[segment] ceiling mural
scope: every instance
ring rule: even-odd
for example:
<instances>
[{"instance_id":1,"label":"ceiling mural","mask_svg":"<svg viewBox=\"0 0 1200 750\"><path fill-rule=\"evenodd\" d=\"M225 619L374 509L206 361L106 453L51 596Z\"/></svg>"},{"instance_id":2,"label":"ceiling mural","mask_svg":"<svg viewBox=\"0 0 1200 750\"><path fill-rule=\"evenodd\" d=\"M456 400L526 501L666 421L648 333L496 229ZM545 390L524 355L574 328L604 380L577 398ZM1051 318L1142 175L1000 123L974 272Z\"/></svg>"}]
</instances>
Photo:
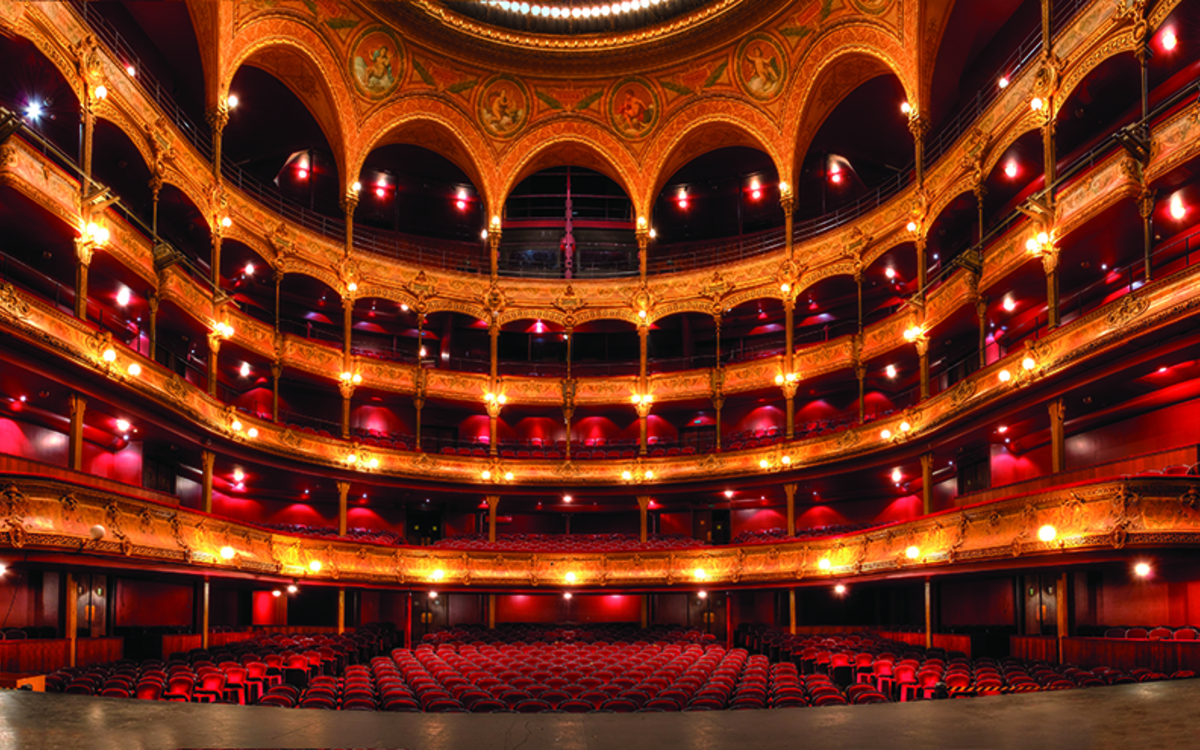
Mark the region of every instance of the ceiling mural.
<instances>
[{"instance_id":1,"label":"ceiling mural","mask_svg":"<svg viewBox=\"0 0 1200 750\"><path fill-rule=\"evenodd\" d=\"M342 81L329 80L328 85L349 91L355 106L342 114L346 156L351 167L361 164L381 128L429 108L426 98L433 95L458 113L460 135L498 163L526 137L537 137L539 145L556 134L542 126L569 120L607 131L639 164L658 162L672 146L663 142L666 123L700 102L741 102L762 114L766 127L754 135L774 157L790 157L795 134L790 121L800 109L790 100L807 93L811 83L796 75L808 58L829 56L833 52L819 43L839 29L869 27L874 36L889 39L891 48L902 51L905 0L800 0L767 17L725 32L725 41L681 64L667 41L632 75L577 74L574 68L559 75L526 75L474 62L472 53L450 54L427 45L376 15L377 7L334 0L236 0L232 49L255 46L275 33L282 19L301 23L318 33L332 55L343 60ZM534 52L546 56L545 70L566 70L553 62L553 50ZM892 69L906 84L909 73L898 60ZM480 165L480 172L491 173L490 165ZM225 70L226 81L237 71Z\"/></svg>"}]
</instances>

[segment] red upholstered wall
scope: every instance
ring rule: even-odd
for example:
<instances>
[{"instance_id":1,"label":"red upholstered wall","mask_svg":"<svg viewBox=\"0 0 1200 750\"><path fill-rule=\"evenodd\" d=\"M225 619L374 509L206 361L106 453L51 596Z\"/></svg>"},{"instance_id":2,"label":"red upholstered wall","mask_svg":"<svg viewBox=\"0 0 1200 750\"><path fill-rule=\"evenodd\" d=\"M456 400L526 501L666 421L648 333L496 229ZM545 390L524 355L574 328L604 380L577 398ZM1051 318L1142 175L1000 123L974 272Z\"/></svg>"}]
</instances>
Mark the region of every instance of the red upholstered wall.
<instances>
[{"instance_id":1,"label":"red upholstered wall","mask_svg":"<svg viewBox=\"0 0 1200 750\"><path fill-rule=\"evenodd\" d=\"M373 404L364 404L354 409L351 416L351 424L356 428L368 430L374 430L387 434L412 435L416 432L412 414L388 406Z\"/></svg>"},{"instance_id":2,"label":"red upholstered wall","mask_svg":"<svg viewBox=\"0 0 1200 750\"><path fill-rule=\"evenodd\" d=\"M763 531L774 528L785 528L787 520L786 513L786 508L760 508L758 509L741 509L733 510L731 514L731 536L735 537L741 533Z\"/></svg>"},{"instance_id":3,"label":"red upholstered wall","mask_svg":"<svg viewBox=\"0 0 1200 750\"><path fill-rule=\"evenodd\" d=\"M1026 453L1013 453L1006 445L991 445L991 486L998 487L1024 481L1050 474L1050 446L1042 446ZM1095 459L1088 462L1095 463Z\"/></svg>"},{"instance_id":4,"label":"red upholstered wall","mask_svg":"<svg viewBox=\"0 0 1200 750\"><path fill-rule=\"evenodd\" d=\"M1185 625L1200 626L1200 567L1193 561L1182 560L1161 564L1152 560L1156 570L1148 579L1139 579L1124 567L1107 568L1098 575L1089 576L1088 584L1091 591L1085 593L1079 590L1081 581L1076 579L1076 601L1083 604L1082 597L1086 596L1091 605L1077 606L1077 623L1112 626L1133 625L1178 627Z\"/></svg>"},{"instance_id":5,"label":"red upholstered wall","mask_svg":"<svg viewBox=\"0 0 1200 750\"><path fill-rule=\"evenodd\" d=\"M1070 414L1068 414L1068 436L1066 440L1066 461L1068 469L1122 459L1132 455L1147 453L1200 442L1194 427L1200 420L1200 398L1176 404L1166 408L1136 416L1119 422L1078 434L1070 434Z\"/></svg>"},{"instance_id":6,"label":"red upholstered wall","mask_svg":"<svg viewBox=\"0 0 1200 750\"><path fill-rule=\"evenodd\" d=\"M407 594L398 592L371 590L365 590L360 593L360 622L364 624L375 622L392 622L402 630L407 614Z\"/></svg>"},{"instance_id":7,"label":"red upholstered wall","mask_svg":"<svg viewBox=\"0 0 1200 750\"><path fill-rule=\"evenodd\" d=\"M54 572L30 571L18 568L9 570L0 580L0 628L57 627L59 614L59 597L60 575ZM0 561L11 565L11 559L5 556Z\"/></svg>"},{"instance_id":8,"label":"red upholstered wall","mask_svg":"<svg viewBox=\"0 0 1200 750\"><path fill-rule=\"evenodd\" d=\"M598 623L603 622L639 622L641 615L640 595L578 595L568 602L560 594L544 595L496 595L496 622L552 623L565 622Z\"/></svg>"},{"instance_id":9,"label":"red upholstered wall","mask_svg":"<svg viewBox=\"0 0 1200 750\"><path fill-rule=\"evenodd\" d=\"M1012 579L1008 577L945 582L939 585L940 605L940 622L942 626L985 625L1012 625L1016 622Z\"/></svg>"},{"instance_id":10,"label":"red upholstered wall","mask_svg":"<svg viewBox=\"0 0 1200 750\"><path fill-rule=\"evenodd\" d=\"M131 443L121 450L115 451L85 442L83 448L83 471L94 475L137 486L142 485L142 443L138 442Z\"/></svg>"},{"instance_id":11,"label":"red upholstered wall","mask_svg":"<svg viewBox=\"0 0 1200 750\"><path fill-rule=\"evenodd\" d=\"M214 491L213 502L213 514L234 518L251 523L266 524L300 524L321 527L337 527L337 509L336 498L331 502L310 503L258 499L253 497L247 497L228 495Z\"/></svg>"},{"instance_id":12,"label":"red upholstered wall","mask_svg":"<svg viewBox=\"0 0 1200 750\"><path fill-rule=\"evenodd\" d=\"M66 466L68 461L68 438L66 434L7 418L0 418L0 448L3 452L62 466Z\"/></svg>"},{"instance_id":13,"label":"red upholstered wall","mask_svg":"<svg viewBox=\"0 0 1200 750\"><path fill-rule=\"evenodd\" d=\"M270 590L264 591L255 591L253 595L251 621L253 625L287 625L287 596L274 597Z\"/></svg>"},{"instance_id":14,"label":"red upholstered wall","mask_svg":"<svg viewBox=\"0 0 1200 750\"><path fill-rule=\"evenodd\" d=\"M190 626L193 621L193 589L190 585L131 579L117 579L116 626L152 626L161 625Z\"/></svg>"},{"instance_id":15,"label":"red upholstered wall","mask_svg":"<svg viewBox=\"0 0 1200 750\"><path fill-rule=\"evenodd\" d=\"M659 515L659 533L664 534L678 534L691 537L693 533L693 520L690 512L669 513L665 512Z\"/></svg>"}]
</instances>

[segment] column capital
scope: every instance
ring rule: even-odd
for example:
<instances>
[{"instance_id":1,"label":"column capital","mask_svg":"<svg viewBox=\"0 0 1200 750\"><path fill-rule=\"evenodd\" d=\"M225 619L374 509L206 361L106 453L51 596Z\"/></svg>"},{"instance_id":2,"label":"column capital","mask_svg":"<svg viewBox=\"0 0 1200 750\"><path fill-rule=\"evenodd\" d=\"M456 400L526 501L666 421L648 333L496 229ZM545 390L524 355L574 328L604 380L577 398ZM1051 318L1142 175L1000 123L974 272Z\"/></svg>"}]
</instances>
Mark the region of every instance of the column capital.
<instances>
[{"instance_id":1,"label":"column capital","mask_svg":"<svg viewBox=\"0 0 1200 750\"><path fill-rule=\"evenodd\" d=\"M229 116L229 109L227 103L223 102L216 106L208 109L205 114L206 121L215 133L220 134L228 124Z\"/></svg>"},{"instance_id":2,"label":"column capital","mask_svg":"<svg viewBox=\"0 0 1200 750\"><path fill-rule=\"evenodd\" d=\"M637 500L640 510L644 512L648 509L649 505L652 500L652 497L643 495L644 496L637 496Z\"/></svg>"},{"instance_id":3,"label":"column capital","mask_svg":"<svg viewBox=\"0 0 1200 750\"><path fill-rule=\"evenodd\" d=\"M497 508L501 498L499 495L488 495L484 499L490 510L494 511Z\"/></svg>"},{"instance_id":4,"label":"column capital","mask_svg":"<svg viewBox=\"0 0 1200 750\"><path fill-rule=\"evenodd\" d=\"M211 474L215 465L216 453L209 450L203 450L201 454L202 468L205 474Z\"/></svg>"},{"instance_id":5,"label":"column capital","mask_svg":"<svg viewBox=\"0 0 1200 750\"><path fill-rule=\"evenodd\" d=\"M351 485L350 481L340 480L335 483L339 494L339 498L343 500L347 498Z\"/></svg>"}]
</instances>

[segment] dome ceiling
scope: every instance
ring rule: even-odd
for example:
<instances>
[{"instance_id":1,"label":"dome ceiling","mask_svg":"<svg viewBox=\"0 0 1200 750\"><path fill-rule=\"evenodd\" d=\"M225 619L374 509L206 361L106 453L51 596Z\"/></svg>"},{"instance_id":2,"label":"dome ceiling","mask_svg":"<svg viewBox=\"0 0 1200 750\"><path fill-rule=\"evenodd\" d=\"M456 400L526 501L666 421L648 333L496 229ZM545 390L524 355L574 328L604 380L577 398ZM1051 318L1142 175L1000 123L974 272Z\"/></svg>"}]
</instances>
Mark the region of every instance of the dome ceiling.
<instances>
[{"instance_id":1,"label":"dome ceiling","mask_svg":"<svg viewBox=\"0 0 1200 750\"><path fill-rule=\"evenodd\" d=\"M501 0L444 0L442 4L452 11L483 24L526 33L550 35L593 36L599 39L616 36L630 31L652 28L678 19L684 26L703 18L699 13L687 18L690 12L701 7L726 4L716 0L629 0L614 2L610 0L536 0L532 2Z\"/></svg>"}]
</instances>

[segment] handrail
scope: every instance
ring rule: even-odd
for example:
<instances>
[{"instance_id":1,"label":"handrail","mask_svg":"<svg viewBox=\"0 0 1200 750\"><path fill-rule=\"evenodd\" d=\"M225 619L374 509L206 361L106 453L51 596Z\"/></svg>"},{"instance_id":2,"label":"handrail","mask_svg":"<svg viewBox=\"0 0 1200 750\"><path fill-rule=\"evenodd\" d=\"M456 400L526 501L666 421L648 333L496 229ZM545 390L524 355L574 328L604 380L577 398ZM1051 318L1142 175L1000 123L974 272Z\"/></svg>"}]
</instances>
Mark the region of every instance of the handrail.
<instances>
[{"instance_id":1,"label":"handrail","mask_svg":"<svg viewBox=\"0 0 1200 750\"><path fill-rule=\"evenodd\" d=\"M355 249L424 267L483 274L490 266L481 243L442 241L407 236L358 225L354 237ZM117 30L83 0L69 0L83 21L118 58L137 67L136 81L207 160L213 159L211 138L200 137L209 130L197 127L144 65ZM266 186L223 155L222 170L224 177L266 207L306 228L334 240L345 238L344 219L324 216L284 197L278 189ZM808 239L846 224L876 208L901 191L911 180L914 172L912 164L849 205L795 224L794 240ZM650 266L657 274L720 266L780 249L781 245L744 246L735 238L718 242L706 259L690 248L679 258L667 253L652 258ZM953 143L999 95L997 87L985 86L985 91L966 104L926 145L926 164L930 164L945 153ZM1059 34L1089 0L1058 0L1052 11L1052 36ZM1006 59L1004 71L1011 73L1027 63L1041 48L1041 28ZM596 267L585 275L595 278L630 276L631 270L621 267L608 269ZM547 277L543 272L507 269L506 276Z\"/></svg>"}]
</instances>

